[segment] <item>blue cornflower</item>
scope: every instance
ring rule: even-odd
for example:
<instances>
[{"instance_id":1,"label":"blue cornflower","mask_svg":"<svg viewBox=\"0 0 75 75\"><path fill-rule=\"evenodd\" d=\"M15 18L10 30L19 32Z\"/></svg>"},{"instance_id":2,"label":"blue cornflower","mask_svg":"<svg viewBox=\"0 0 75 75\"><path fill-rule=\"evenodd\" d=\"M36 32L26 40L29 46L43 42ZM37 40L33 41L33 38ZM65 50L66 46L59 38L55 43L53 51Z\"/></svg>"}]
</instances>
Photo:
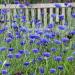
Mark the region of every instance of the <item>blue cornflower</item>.
<instances>
[{"instance_id":1,"label":"blue cornflower","mask_svg":"<svg viewBox=\"0 0 75 75\"><path fill-rule=\"evenodd\" d=\"M44 52L41 54L45 57L50 57L50 53L48 52Z\"/></svg>"},{"instance_id":2,"label":"blue cornflower","mask_svg":"<svg viewBox=\"0 0 75 75\"><path fill-rule=\"evenodd\" d=\"M0 65L4 64L2 63L4 62L0 61Z\"/></svg>"},{"instance_id":3,"label":"blue cornflower","mask_svg":"<svg viewBox=\"0 0 75 75\"><path fill-rule=\"evenodd\" d=\"M64 37L60 40L62 40L63 43L64 41L64 43L69 41L70 40L66 37Z\"/></svg>"},{"instance_id":4,"label":"blue cornflower","mask_svg":"<svg viewBox=\"0 0 75 75\"><path fill-rule=\"evenodd\" d=\"M25 41L21 41L20 44L22 46L23 46L27 43Z\"/></svg>"},{"instance_id":5,"label":"blue cornflower","mask_svg":"<svg viewBox=\"0 0 75 75\"><path fill-rule=\"evenodd\" d=\"M15 56L16 58L20 58L21 56L21 54L20 53L16 53Z\"/></svg>"},{"instance_id":6,"label":"blue cornflower","mask_svg":"<svg viewBox=\"0 0 75 75\"><path fill-rule=\"evenodd\" d=\"M24 50L20 50L18 51L20 54L24 54Z\"/></svg>"},{"instance_id":7,"label":"blue cornflower","mask_svg":"<svg viewBox=\"0 0 75 75\"><path fill-rule=\"evenodd\" d=\"M29 37L29 38L34 39L39 39L41 37L39 35L35 34L31 34Z\"/></svg>"},{"instance_id":8,"label":"blue cornflower","mask_svg":"<svg viewBox=\"0 0 75 75\"><path fill-rule=\"evenodd\" d=\"M31 63L29 62L25 62L24 65L27 66Z\"/></svg>"},{"instance_id":9,"label":"blue cornflower","mask_svg":"<svg viewBox=\"0 0 75 75\"><path fill-rule=\"evenodd\" d=\"M56 69L55 68L51 68L50 71L50 73L55 73L56 71Z\"/></svg>"},{"instance_id":10,"label":"blue cornflower","mask_svg":"<svg viewBox=\"0 0 75 75\"><path fill-rule=\"evenodd\" d=\"M44 74L44 70L45 72L44 67L40 67L39 70L40 74Z\"/></svg>"},{"instance_id":11,"label":"blue cornflower","mask_svg":"<svg viewBox=\"0 0 75 75\"><path fill-rule=\"evenodd\" d=\"M10 38L14 39L14 37L12 33L8 33L7 36Z\"/></svg>"},{"instance_id":12,"label":"blue cornflower","mask_svg":"<svg viewBox=\"0 0 75 75\"><path fill-rule=\"evenodd\" d=\"M14 55L11 53L10 53L6 56L9 58L14 58Z\"/></svg>"},{"instance_id":13,"label":"blue cornflower","mask_svg":"<svg viewBox=\"0 0 75 75\"><path fill-rule=\"evenodd\" d=\"M7 50L12 51L14 50L14 48L10 48Z\"/></svg>"},{"instance_id":14,"label":"blue cornflower","mask_svg":"<svg viewBox=\"0 0 75 75\"><path fill-rule=\"evenodd\" d=\"M56 3L55 6L57 8L61 8L61 5Z\"/></svg>"},{"instance_id":15,"label":"blue cornflower","mask_svg":"<svg viewBox=\"0 0 75 75\"><path fill-rule=\"evenodd\" d=\"M55 43L60 45L61 44L63 43L59 40L58 39L54 39L54 41Z\"/></svg>"},{"instance_id":16,"label":"blue cornflower","mask_svg":"<svg viewBox=\"0 0 75 75\"><path fill-rule=\"evenodd\" d=\"M22 26L18 29L20 29L20 31L24 32L28 32L28 29L26 27Z\"/></svg>"},{"instance_id":17,"label":"blue cornflower","mask_svg":"<svg viewBox=\"0 0 75 75\"><path fill-rule=\"evenodd\" d=\"M66 27L63 25L59 25L58 28L60 30L65 30Z\"/></svg>"},{"instance_id":18,"label":"blue cornflower","mask_svg":"<svg viewBox=\"0 0 75 75\"><path fill-rule=\"evenodd\" d=\"M38 61L42 61L43 59L42 55L41 57L40 55L37 59Z\"/></svg>"},{"instance_id":19,"label":"blue cornflower","mask_svg":"<svg viewBox=\"0 0 75 75\"><path fill-rule=\"evenodd\" d=\"M35 48L36 49L32 49L33 54L34 53L38 53L39 51L39 49Z\"/></svg>"},{"instance_id":20,"label":"blue cornflower","mask_svg":"<svg viewBox=\"0 0 75 75\"><path fill-rule=\"evenodd\" d=\"M59 71L60 70L63 70L63 66L58 66Z\"/></svg>"},{"instance_id":21,"label":"blue cornflower","mask_svg":"<svg viewBox=\"0 0 75 75\"><path fill-rule=\"evenodd\" d=\"M6 64L5 62L5 67L9 67L11 65L8 61Z\"/></svg>"},{"instance_id":22,"label":"blue cornflower","mask_svg":"<svg viewBox=\"0 0 75 75\"><path fill-rule=\"evenodd\" d=\"M67 56L67 59L70 63L71 62L75 59L74 58L73 56L69 56L68 58Z\"/></svg>"},{"instance_id":23,"label":"blue cornflower","mask_svg":"<svg viewBox=\"0 0 75 75\"><path fill-rule=\"evenodd\" d=\"M5 42L9 43L12 42L12 38L7 38L6 37Z\"/></svg>"},{"instance_id":24,"label":"blue cornflower","mask_svg":"<svg viewBox=\"0 0 75 75\"><path fill-rule=\"evenodd\" d=\"M45 38L41 38L40 41L41 44L46 44L50 41L49 40Z\"/></svg>"},{"instance_id":25,"label":"blue cornflower","mask_svg":"<svg viewBox=\"0 0 75 75\"><path fill-rule=\"evenodd\" d=\"M72 13L72 18L75 18L75 13Z\"/></svg>"},{"instance_id":26,"label":"blue cornflower","mask_svg":"<svg viewBox=\"0 0 75 75\"><path fill-rule=\"evenodd\" d=\"M62 61L62 57L60 56L54 56L54 60L59 62Z\"/></svg>"},{"instance_id":27,"label":"blue cornflower","mask_svg":"<svg viewBox=\"0 0 75 75\"><path fill-rule=\"evenodd\" d=\"M70 3L66 2L64 4L65 6L69 6L67 5Z\"/></svg>"},{"instance_id":28,"label":"blue cornflower","mask_svg":"<svg viewBox=\"0 0 75 75\"><path fill-rule=\"evenodd\" d=\"M23 4L19 4L19 6L20 8L24 8L26 6Z\"/></svg>"},{"instance_id":29,"label":"blue cornflower","mask_svg":"<svg viewBox=\"0 0 75 75\"><path fill-rule=\"evenodd\" d=\"M51 17L54 18L56 17L56 14L52 14Z\"/></svg>"},{"instance_id":30,"label":"blue cornflower","mask_svg":"<svg viewBox=\"0 0 75 75\"><path fill-rule=\"evenodd\" d=\"M26 16L21 16L22 19L26 19Z\"/></svg>"},{"instance_id":31,"label":"blue cornflower","mask_svg":"<svg viewBox=\"0 0 75 75\"><path fill-rule=\"evenodd\" d=\"M1 71L2 75L6 75L7 73L7 69L6 71L5 69Z\"/></svg>"},{"instance_id":32,"label":"blue cornflower","mask_svg":"<svg viewBox=\"0 0 75 75\"><path fill-rule=\"evenodd\" d=\"M73 30L68 33L74 35L75 35L75 30Z\"/></svg>"},{"instance_id":33,"label":"blue cornflower","mask_svg":"<svg viewBox=\"0 0 75 75\"><path fill-rule=\"evenodd\" d=\"M5 33L4 32L1 28L0 33L1 34Z\"/></svg>"},{"instance_id":34,"label":"blue cornflower","mask_svg":"<svg viewBox=\"0 0 75 75\"><path fill-rule=\"evenodd\" d=\"M43 31L41 30L36 30L36 33L42 35L43 33Z\"/></svg>"},{"instance_id":35,"label":"blue cornflower","mask_svg":"<svg viewBox=\"0 0 75 75\"><path fill-rule=\"evenodd\" d=\"M19 19L17 18L19 18L21 17L17 14L12 17Z\"/></svg>"},{"instance_id":36,"label":"blue cornflower","mask_svg":"<svg viewBox=\"0 0 75 75\"><path fill-rule=\"evenodd\" d=\"M4 15L7 14L8 10L6 9L1 9L1 13Z\"/></svg>"},{"instance_id":37,"label":"blue cornflower","mask_svg":"<svg viewBox=\"0 0 75 75\"><path fill-rule=\"evenodd\" d=\"M50 23L49 25L48 23L48 28L54 28L54 23Z\"/></svg>"},{"instance_id":38,"label":"blue cornflower","mask_svg":"<svg viewBox=\"0 0 75 75\"><path fill-rule=\"evenodd\" d=\"M26 7L27 6L30 6L30 2L25 2Z\"/></svg>"},{"instance_id":39,"label":"blue cornflower","mask_svg":"<svg viewBox=\"0 0 75 75\"><path fill-rule=\"evenodd\" d=\"M59 15L59 19L62 20L64 20L64 15Z\"/></svg>"},{"instance_id":40,"label":"blue cornflower","mask_svg":"<svg viewBox=\"0 0 75 75\"><path fill-rule=\"evenodd\" d=\"M5 51L6 49L6 47L0 47L0 51Z\"/></svg>"},{"instance_id":41,"label":"blue cornflower","mask_svg":"<svg viewBox=\"0 0 75 75\"><path fill-rule=\"evenodd\" d=\"M57 49L52 47L51 50L51 51L56 52Z\"/></svg>"},{"instance_id":42,"label":"blue cornflower","mask_svg":"<svg viewBox=\"0 0 75 75\"><path fill-rule=\"evenodd\" d=\"M14 1L14 4L19 4L19 1Z\"/></svg>"}]
</instances>

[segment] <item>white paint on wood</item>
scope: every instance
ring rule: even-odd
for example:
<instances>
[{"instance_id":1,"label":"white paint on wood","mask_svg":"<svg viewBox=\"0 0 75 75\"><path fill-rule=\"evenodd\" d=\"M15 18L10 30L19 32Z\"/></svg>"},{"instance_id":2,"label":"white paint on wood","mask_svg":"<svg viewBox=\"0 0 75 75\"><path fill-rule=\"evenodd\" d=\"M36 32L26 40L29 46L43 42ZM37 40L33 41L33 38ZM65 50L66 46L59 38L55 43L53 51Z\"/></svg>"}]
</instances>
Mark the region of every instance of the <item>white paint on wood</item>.
<instances>
[{"instance_id":1,"label":"white paint on wood","mask_svg":"<svg viewBox=\"0 0 75 75\"><path fill-rule=\"evenodd\" d=\"M48 9L44 8L44 29L47 25L47 10Z\"/></svg>"},{"instance_id":2,"label":"white paint on wood","mask_svg":"<svg viewBox=\"0 0 75 75\"><path fill-rule=\"evenodd\" d=\"M50 8L50 23L53 23L53 18L51 16L53 13L53 8Z\"/></svg>"},{"instance_id":3,"label":"white paint on wood","mask_svg":"<svg viewBox=\"0 0 75 75\"><path fill-rule=\"evenodd\" d=\"M48 8L52 7L55 8L55 4L56 3L43 3L45 4L32 4L29 6L25 6L25 4L22 4L26 7L23 8ZM7 4L6 6L2 4L0 4L0 9L5 8L10 8L8 7L13 8L20 8L19 5L20 4ZM56 4L60 4L62 8L63 7L67 7L63 4L65 3L57 3ZM70 3L72 7L75 7L75 3Z\"/></svg>"},{"instance_id":4,"label":"white paint on wood","mask_svg":"<svg viewBox=\"0 0 75 75\"><path fill-rule=\"evenodd\" d=\"M29 11L27 7L26 10L26 14L25 12L26 16L27 24L29 21Z\"/></svg>"},{"instance_id":5,"label":"white paint on wood","mask_svg":"<svg viewBox=\"0 0 75 75\"><path fill-rule=\"evenodd\" d=\"M37 19L41 21L42 17L41 19L41 9L39 7L37 10L37 15L38 13Z\"/></svg>"},{"instance_id":6,"label":"white paint on wood","mask_svg":"<svg viewBox=\"0 0 75 75\"><path fill-rule=\"evenodd\" d=\"M59 8L56 8L56 22L59 22Z\"/></svg>"},{"instance_id":7,"label":"white paint on wood","mask_svg":"<svg viewBox=\"0 0 75 75\"><path fill-rule=\"evenodd\" d=\"M65 8L62 8L62 15L64 16L64 20L62 20L62 25L66 24L65 23Z\"/></svg>"},{"instance_id":8,"label":"white paint on wood","mask_svg":"<svg viewBox=\"0 0 75 75\"><path fill-rule=\"evenodd\" d=\"M34 21L35 17L35 9L33 7L31 10L32 22L33 20L32 25L33 30L35 27Z\"/></svg>"}]
</instances>

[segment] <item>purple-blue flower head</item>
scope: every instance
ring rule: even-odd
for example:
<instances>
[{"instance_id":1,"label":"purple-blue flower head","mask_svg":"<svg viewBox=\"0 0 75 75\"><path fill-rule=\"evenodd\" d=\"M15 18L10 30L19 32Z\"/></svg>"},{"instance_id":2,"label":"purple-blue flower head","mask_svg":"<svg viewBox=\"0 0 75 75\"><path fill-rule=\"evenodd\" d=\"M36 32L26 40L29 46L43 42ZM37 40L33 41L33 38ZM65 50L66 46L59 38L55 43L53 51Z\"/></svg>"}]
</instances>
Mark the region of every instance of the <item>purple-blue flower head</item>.
<instances>
[{"instance_id":1,"label":"purple-blue flower head","mask_svg":"<svg viewBox=\"0 0 75 75\"><path fill-rule=\"evenodd\" d=\"M5 62L5 67L10 67L11 65L8 61L6 64Z\"/></svg>"},{"instance_id":2,"label":"purple-blue flower head","mask_svg":"<svg viewBox=\"0 0 75 75\"><path fill-rule=\"evenodd\" d=\"M73 56L69 56L68 58L67 56L67 61L71 62L75 59L74 58Z\"/></svg>"},{"instance_id":3,"label":"purple-blue flower head","mask_svg":"<svg viewBox=\"0 0 75 75\"><path fill-rule=\"evenodd\" d=\"M51 17L54 18L56 17L56 14L52 14Z\"/></svg>"},{"instance_id":4,"label":"purple-blue flower head","mask_svg":"<svg viewBox=\"0 0 75 75\"><path fill-rule=\"evenodd\" d=\"M50 71L50 73L55 73L56 71L56 69L55 68L51 68Z\"/></svg>"},{"instance_id":5,"label":"purple-blue flower head","mask_svg":"<svg viewBox=\"0 0 75 75\"><path fill-rule=\"evenodd\" d=\"M30 2L27 2L26 0L25 4L26 6L30 6Z\"/></svg>"},{"instance_id":6,"label":"purple-blue flower head","mask_svg":"<svg viewBox=\"0 0 75 75\"><path fill-rule=\"evenodd\" d=\"M4 62L0 61L0 65L4 64L2 63Z\"/></svg>"},{"instance_id":7,"label":"purple-blue flower head","mask_svg":"<svg viewBox=\"0 0 75 75\"><path fill-rule=\"evenodd\" d=\"M45 44L49 42L49 40L45 38L41 38L40 41L41 44Z\"/></svg>"},{"instance_id":8,"label":"purple-blue flower head","mask_svg":"<svg viewBox=\"0 0 75 75\"><path fill-rule=\"evenodd\" d=\"M6 75L8 73L7 70L3 69L4 70L1 70L2 75Z\"/></svg>"},{"instance_id":9,"label":"purple-blue flower head","mask_svg":"<svg viewBox=\"0 0 75 75\"><path fill-rule=\"evenodd\" d=\"M16 53L15 56L16 58L20 58L21 56L21 54L20 53Z\"/></svg>"},{"instance_id":10,"label":"purple-blue flower head","mask_svg":"<svg viewBox=\"0 0 75 75\"><path fill-rule=\"evenodd\" d=\"M24 50L20 50L18 51L20 54L24 54Z\"/></svg>"},{"instance_id":11,"label":"purple-blue flower head","mask_svg":"<svg viewBox=\"0 0 75 75\"><path fill-rule=\"evenodd\" d=\"M41 54L45 57L50 57L50 53L48 52L44 52Z\"/></svg>"},{"instance_id":12,"label":"purple-blue flower head","mask_svg":"<svg viewBox=\"0 0 75 75\"><path fill-rule=\"evenodd\" d=\"M52 52L56 52L57 50L57 49L53 47L50 49Z\"/></svg>"},{"instance_id":13,"label":"purple-blue flower head","mask_svg":"<svg viewBox=\"0 0 75 75\"><path fill-rule=\"evenodd\" d=\"M39 51L39 49L35 48L36 49L32 49L33 54L34 53L38 53Z\"/></svg>"},{"instance_id":14,"label":"purple-blue flower head","mask_svg":"<svg viewBox=\"0 0 75 75\"><path fill-rule=\"evenodd\" d=\"M69 41L70 40L66 37L64 37L60 40L62 40L63 43L64 41L64 43Z\"/></svg>"},{"instance_id":15,"label":"purple-blue flower head","mask_svg":"<svg viewBox=\"0 0 75 75\"><path fill-rule=\"evenodd\" d=\"M36 30L36 33L42 35L43 33L43 31L41 30Z\"/></svg>"},{"instance_id":16,"label":"purple-blue flower head","mask_svg":"<svg viewBox=\"0 0 75 75\"><path fill-rule=\"evenodd\" d=\"M63 25L59 25L58 28L60 30L65 30L67 28Z\"/></svg>"},{"instance_id":17,"label":"purple-blue flower head","mask_svg":"<svg viewBox=\"0 0 75 75\"><path fill-rule=\"evenodd\" d=\"M40 37L40 36L36 34L32 34L28 37L31 39L39 39Z\"/></svg>"},{"instance_id":18,"label":"purple-blue flower head","mask_svg":"<svg viewBox=\"0 0 75 75\"><path fill-rule=\"evenodd\" d=\"M13 16L15 17L13 18L17 18L17 19L21 17L17 14Z\"/></svg>"},{"instance_id":19,"label":"purple-blue flower head","mask_svg":"<svg viewBox=\"0 0 75 75\"><path fill-rule=\"evenodd\" d=\"M25 62L24 65L27 66L31 63L29 62Z\"/></svg>"},{"instance_id":20,"label":"purple-blue flower head","mask_svg":"<svg viewBox=\"0 0 75 75\"><path fill-rule=\"evenodd\" d=\"M70 14L72 15L72 18L75 18L75 13Z\"/></svg>"},{"instance_id":21,"label":"purple-blue flower head","mask_svg":"<svg viewBox=\"0 0 75 75\"><path fill-rule=\"evenodd\" d=\"M56 3L55 6L57 8L61 8L61 5Z\"/></svg>"},{"instance_id":22,"label":"purple-blue flower head","mask_svg":"<svg viewBox=\"0 0 75 75\"><path fill-rule=\"evenodd\" d=\"M39 70L40 74L44 74L44 70L45 72L44 67L40 67Z\"/></svg>"},{"instance_id":23,"label":"purple-blue flower head","mask_svg":"<svg viewBox=\"0 0 75 75\"><path fill-rule=\"evenodd\" d=\"M8 10L6 9L2 9L1 12L3 15L7 14Z\"/></svg>"},{"instance_id":24,"label":"purple-blue flower head","mask_svg":"<svg viewBox=\"0 0 75 75\"><path fill-rule=\"evenodd\" d=\"M64 15L59 15L59 19L62 20L64 20Z\"/></svg>"},{"instance_id":25,"label":"purple-blue flower head","mask_svg":"<svg viewBox=\"0 0 75 75\"><path fill-rule=\"evenodd\" d=\"M0 47L0 51L5 51L6 49L6 47Z\"/></svg>"},{"instance_id":26,"label":"purple-blue flower head","mask_svg":"<svg viewBox=\"0 0 75 75\"><path fill-rule=\"evenodd\" d=\"M62 57L60 56L54 56L54 60L59 62L62 61Z\"/></svg>"},{"instance_id":27,"label":"purple-blue flower head","mask_svg":"<svg viewBox=\"0 0 75 75\"><path fill-rule=\"evenodd\" d=\"M49 25L48 23L48 28L54 28L54 23L50 23Z\"/></svg>"},{"instance_id":28,"label":"purple-blue flower head","mask_svg":"<svg viewBox=\"0 0 75 75\"><path fill-rule=\"evenodd\" d=\"M43 59L42 55L41 57L40 55L37 59L38 61L42 61Z\"/></svg>"},{"instance_id":29,"label":"purple-blue flower head","mask_svg":"<svg viewBox=\"0 0 75 75\"><path fill-rule=\"evenodd\" d=\"M58 39L54 39L54 41L55 43L60 45L61 44L63 43L59 40Z\"/></svg>"},{"instance_id":30,"label":"purple-blue flower head","mask_svg":"<svg viewBox=\"0 0 75 75\"><path fill-rule=\"evenodd\" d=\"M10 51L13 51L15 49L11 47L12 48L7 49Z\"/></svg>"},{"instance_id":31,"label":"purple-blue flower head","mask_svg":"<svg viewBox=\"0 0 75 75\"><path fill-rule=\"evenodd\" d=\"M11 53L10 53L6 56L9 58L14 58L14 55Z\"/></svg>"},{"instance_id":32,"label":"purple-blue flower head","mask_svg":"<svg viewBox=\"0 0 75 75\"><path fill-rule=\"evenodd\" d=\"M63 70L63 66L59 66L57 67L59 70Z\"/></svg>"},{"instance_id":33,"label":"purple-blue flower head","mask_svg":"<svg viewBox=\"0 0 75 75\"><path fill-rule=\"evenodd\" d=\"M22 46L23 46L27 43L25 41L21 41L20 44Z\"/></svg>"},{"instance_id":34,"label":"purple-blue flower head","mask_svg":"<svg viewBox=\"0 0 75 75\"><path fill-rule=\"evenodd\" d=\"M23 4L19 4L19 6L20 8L24 8L26 6Z\"/></svg>"},{"instance_id":35,"label":"purple-blue flower head","mask_svg":"<svg viewBox=\"0 0 75 75\"><path fill-rule=\"evenodd\" d=\"M12 42L12 38L5 38L5 42L9 43Z\"/></svg>"}]
</instances>

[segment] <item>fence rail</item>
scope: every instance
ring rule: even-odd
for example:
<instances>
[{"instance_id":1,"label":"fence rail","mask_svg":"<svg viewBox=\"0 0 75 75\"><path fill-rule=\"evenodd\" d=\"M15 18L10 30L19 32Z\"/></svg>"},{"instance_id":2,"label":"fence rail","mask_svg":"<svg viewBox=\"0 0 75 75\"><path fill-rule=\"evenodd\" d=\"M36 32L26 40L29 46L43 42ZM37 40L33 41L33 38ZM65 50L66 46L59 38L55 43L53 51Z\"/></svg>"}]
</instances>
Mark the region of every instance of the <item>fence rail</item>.
<instances>
[{"instance_id":1,"label":"fence rail","mask_svg":"<svg viewBox=\"0 0 75 75\"><path fill-rule=\"evenodd\" d=\"M30 4L30 6L26 6L25 5L26 4L21 4L24 5L25 7L23 8L55 8L55 3L47 3L48 4L43 3L45 4ZM0 9L5 8L12 8L10 9L15 8L21 8L19 6L20 4L7 4L6 6L2 4L0 4ZM64 3L56 3L57 4L61 5L62 9L64 7L66 7ZM75 3L68 3L73 7L75 7Z\"/></svg>"}]
</instances>

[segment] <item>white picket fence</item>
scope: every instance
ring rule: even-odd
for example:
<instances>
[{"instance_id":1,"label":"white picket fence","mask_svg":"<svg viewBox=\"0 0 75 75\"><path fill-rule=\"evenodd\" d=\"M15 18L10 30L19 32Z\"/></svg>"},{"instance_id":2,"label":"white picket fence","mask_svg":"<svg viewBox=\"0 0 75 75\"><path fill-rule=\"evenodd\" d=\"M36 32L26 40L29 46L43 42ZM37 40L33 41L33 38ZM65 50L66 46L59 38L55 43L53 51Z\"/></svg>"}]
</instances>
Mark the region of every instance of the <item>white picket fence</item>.
<instances>
[{"instance_id":1,"label":"white picket fence","mask_svg":"<svg viewBox=\"0 0 75 75\"><path fill-rule=\"evenodd\" d=\"M18 14L21 16L25 15L26 17L27 22L29 23L30 20L37 19L41 21L43 25L43 27L46 27L49 23L58 22L60 21L59 19L59 15L64 15L64 17L65 19L60 22L62 23L60 24L64 24L66 20L66 15L68 19L69 17L71 20L71 13L74 12L75 8L75 3L69 3L73 6L72 7L68 7L63 4L65 3L59 3L61 6L61 8L56 8L54 4L55 3L51 3L47 4L32 4L29 6L24 6L24 8L20 8L18 3L17 5L15 4L7 4L6 6L2 4L1 6L0 4L0 10L3 9L8 9L9 11L7 14L7 15L6 19L9 20L13 19L13 20L15 19L11 17L19 12L16 11L23 11L23 14ZM50 16L53 14L57 14L55 19L54 19ZM34 22L32 23L32 27L35 27ZM10 26L10 21L8 23ZM12 13L13 11L13 15ZM1 16L1 12L0 14ZM44 15L41 15L42 14Z\"/></svg>"}]
</instances>

